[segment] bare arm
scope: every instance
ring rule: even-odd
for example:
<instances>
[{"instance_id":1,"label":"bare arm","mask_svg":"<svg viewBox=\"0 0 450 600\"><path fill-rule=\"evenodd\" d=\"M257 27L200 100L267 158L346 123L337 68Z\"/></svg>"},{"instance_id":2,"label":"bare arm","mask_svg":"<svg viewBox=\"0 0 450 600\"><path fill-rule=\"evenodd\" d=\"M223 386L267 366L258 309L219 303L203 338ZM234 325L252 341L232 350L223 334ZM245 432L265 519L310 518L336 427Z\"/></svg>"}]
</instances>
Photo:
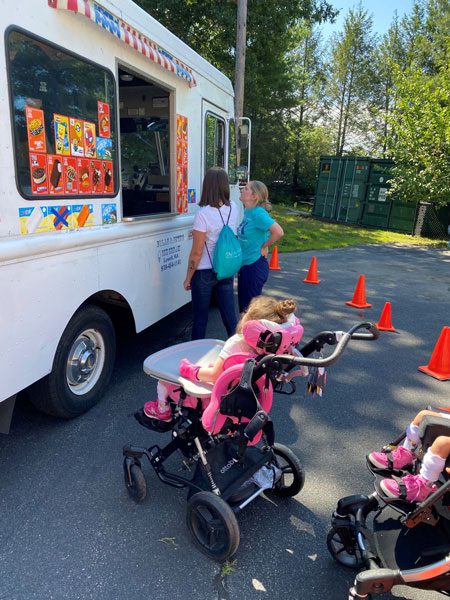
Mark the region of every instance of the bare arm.
<instances>
[{"instance_id":1,"label":"bare arm","mask_svg":"<svg viewBox=\"0 0 450 600\"><path fill-rule=\"evenodd\" d=\"M267 258L269 246L273 244L283 236L284 232L281 226L276 222L269 227L270 236L266 242L262 245L261 250L261 255Z\"/></svg>"},{"instance_id":2,"label":"bare arm","mask_svg":"<svg viewBox=\"0 0 450 600\"><path fill-rule=\"evenodd\" d=\"M200 261L205 243L206 237L206 232L202 232L193 230L193 238L192 245L190 253L188 260L188 264L186 277L184 281L183 286L185 290L191 290L191 280L194 273Z\"/></svg>"},{"instance_id":3,"label":"bare arm","mask_svg":"<svg viewBox=\"0 0 450 600\"><path fill-rule=\"evenodd\" d=\"M218 357L212 367L201 367L197 373L197 377L200 381L211 382L215 382L219 376L222 372L223 368L224 358Z\"/></svg>"}]
</instances>

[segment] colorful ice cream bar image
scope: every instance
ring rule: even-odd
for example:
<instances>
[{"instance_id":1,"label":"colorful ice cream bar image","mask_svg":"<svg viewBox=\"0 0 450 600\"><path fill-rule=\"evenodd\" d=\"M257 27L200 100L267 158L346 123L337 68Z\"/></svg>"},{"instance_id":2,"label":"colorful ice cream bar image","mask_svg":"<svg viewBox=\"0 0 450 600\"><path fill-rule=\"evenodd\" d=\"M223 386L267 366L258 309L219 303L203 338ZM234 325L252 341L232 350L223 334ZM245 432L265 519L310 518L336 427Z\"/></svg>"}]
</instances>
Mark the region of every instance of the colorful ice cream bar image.
<instances>
[{"instance_id":1,"label":"colorful ice cream bar image","mask_svg":"<svg viewBox=\"0 0 450 600\"><path fill-rule=\"evenodd\" d=\"M28 140L29 152L46 152L46 139L44 123L44 113L42 110L26 106L25 110L27 126Z\"/></svg>"},{"instance_id":2,"label":"colorful ice cream bar image","mask_svg":"<svg viewBox=\"0 0 450 600\"><path fill-rule=\"evenodd\" d=\"M69 132L69 118L66 116L54 114L55 145L56 154L63 155L70 155Z\"/></svg>"},{"instance_id":3,"label":"colorful ice cream bar image","mask_svg":"<svg viewBox=\"0 0 450 600\"><path fill-rule=\"evenodd\" d=\"M63 173L63 180L64 190L65 194L78 194L78 186L79 182L78 180L77 159L74 157L63 157L62 161Z\"/></svg>"},{"instance_id":4,"label":"colorful ice cream bar image","mask_svg":"<svg viewBox=\"0 0 450 600\"><path fill-rule=\"evenodd\" d=\"M62 157L53 155L47 155L47 174L49 182L49 193L52 195L62 194L64 191L63 187L62 168Z\"/></svg>"},{"instance_id":5,"label":"colorful ice cream bar image","mask_svg":"<svg viewBox=\"0 0 450 600\"><path fill-rule=\"evenodd\" d=\"M47 165L46 154L30 153L30 168L31 190L32 195L48 195Z\"/></svg>"},{"instance_id":6,"label":"colorful ice cream bar image","mask_svg":"<svg viewBox=\"0 0 450 600\"><path fill-rule=\"evenodd\" d=\"M113 224L117 222L117 208L116 204L102 204L102 224L106 225L107 224Z\"/></svg>"},{"instance_id":7,"label":"colorful ice cream bar image","mask_svg":"<svg viewBox=\"0 0 450 600\"><path fill-rule=\"evenodd\" d=\"M112 161L103 161L104 184L104 194L108 194L113 192L113 165Z\"/></svg>"},{"instance_id":8,"label":"colorful ice cream bar image","mask_svg":"<svg viewBox=\"0 0 450 600\"><path fill-rule=\"evenodd\" d=\"M83 135L84 129L82 120L73 118L69 118L70 147L71 155L74 156L80 157L84 156L84 150Z\"/></svg>"},{"instance_id":9,"label":"colorful ice cream bar image","mask_svg":"<svg viewBox=\"0 0 450 600\"><path fill-rule=\"evenodd\" d=\"M60 206L48 207L49 215L51 223L52 228L56 230L68 229L70 227L69 218L71 211L71 206Z\"/></svg>"},{"instance_id":10,"label":"colorful ice cream bar image","mask_svg":"<svg viewBox=\"0 0 450 600\"><path fill-rule=\"evenodd\" d=\"M48 223L47 219L48 211L47 207L34 206L34 207L19 208L20 231L22 235L24 235L43 232L48 230Z\"/></svg>"},{"instance_id":11,"label":"colorful ice cream bar image","mask_svg":"<svg viewBox=\"0 0 450 600\"><path fill-rule=\"evenodd\" d=\"M101 101L97 101L98 109L98 116L99 136L106 138L110 138L110 109L109 104Z\"/></svg>"},{"instance_id":12,"label":"colorful ice cream bar image","mask_svg":"<svg viewBox=\"0 0 450 600\"><path fill-rule=\"evenodd\" d=\"M72 205L72 213L70 217L70 221L72 228L90 227L90 226L94 225L93 216L93 204L81 204L79 205Z\"/></svg>"},{"instance_id":13,"label":"colorful ice cream bar image","mask_svg":"<svg viewBox=\"0 0 450 600\"><path fill-rule=\"evenodd\" d=\"M84 121L84 153L86 157L95 158L96 156L96 139L95 124L93 123Z\"/></svg>"}]
</instances>

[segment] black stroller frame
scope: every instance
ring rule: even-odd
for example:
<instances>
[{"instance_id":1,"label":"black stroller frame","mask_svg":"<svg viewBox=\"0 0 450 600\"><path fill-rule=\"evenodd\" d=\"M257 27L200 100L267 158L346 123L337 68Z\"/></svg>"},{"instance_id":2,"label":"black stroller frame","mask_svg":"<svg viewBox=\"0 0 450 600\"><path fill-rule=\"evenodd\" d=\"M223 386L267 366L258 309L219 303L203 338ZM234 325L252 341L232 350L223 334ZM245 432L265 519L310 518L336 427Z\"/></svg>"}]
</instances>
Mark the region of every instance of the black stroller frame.
<instances>
[{"instance_id":1,"label":"black stroller frame","mask_svg":"<svg viewBox=\"0 0 450 600\"><path fill-rule=\"evenodd\" d=\"M399 477L419 471L421 458L434 439L440 435L450 435L450 419L427 416L422 421L419 430L422 445L417 459L411 468L400 471L375 468L367 459L367 466L375 477L375 492L370 495L352 495L340 499L333 514L327 541L328 549L335 560L347 568L362 569L356 576L353 586L349 591L349 600L368 599L374 594L389 592L394 585L404 585L421 589L438 591L450 597L450 479L447 474L442 474L436 490L421 503L412 503L404 500L386 497L379 485L382 478ZM404 441L404 434L383 449L388 452Z\"/></svg>"},{"instance_id":2,"label":"black stroller frame","mask_svg":"<svg viewBox=\"0 0 450 600\"><path fill-rule=\"evenodd\" d=\"M280 374L288 374L298 366L323 367L332 365L339 359L350 339L376 339L379 333L370 322L355 324L348 332L321 332L300 349L302 356L268 354L245 360L239 383L221 398L220 409L221 414L238 417L238 423L228 423L216 434L209 434L202 426L200 401L196 408L184 407L182 402L186 395L182 389L178 403L172 402L174 417L170 423L150 419L139 410L134 416L146 428L160 432L171 432L172 440L165 446L153 445L147 448L127 444L123 448L123 463L125 483L129 494L138 503L146 497L146 482L142 469L141 459L145 457L150 463L159 479L164 483L177 488L188 488L187 525L197 547L210 558L220 561L230 558L239 547L240 535L236 517L244 507L265 490L272 490L278 497L292 497L301 491L305 480L305 473L297 456L286 446L276 443L272 421L259 403L255 393L257 381L265 377L265 387L271 380L274 392L292 395L296 388L294 381L280 381ZM189 478L166 470L164 462L177 451L182 454L182 467L194 474ZM321 351L326 346L335 346L333 353L324 358L309 358L312 353ZM261 441L256 445L248 445L261 430ZM242 423L240 417L246 417L250 421Z\"/></svg>"}]
</instances>

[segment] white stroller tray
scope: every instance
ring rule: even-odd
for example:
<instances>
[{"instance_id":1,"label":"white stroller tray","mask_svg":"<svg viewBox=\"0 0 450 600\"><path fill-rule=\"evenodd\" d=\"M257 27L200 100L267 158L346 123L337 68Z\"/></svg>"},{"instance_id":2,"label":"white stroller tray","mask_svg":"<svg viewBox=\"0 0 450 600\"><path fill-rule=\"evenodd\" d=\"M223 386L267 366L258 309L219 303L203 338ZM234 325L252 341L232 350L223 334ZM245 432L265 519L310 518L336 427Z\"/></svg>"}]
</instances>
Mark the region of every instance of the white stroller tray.
<instances>
[{"instance_id":1,"label":"white stroller tray","mask_svg":"<svg viewBox=\"0 0 450 600\"><path fill-rule=\"evenodd\" d=\"M182 343L166 348L147 357L144 362L143 368L145 373L160 380L181 385L187 394L197 397L208 397L211 395L213 384L202 382L193 382L183 377L179 373L179 364L182 358L186 358L195 364L203 366L209 366L215 362L225 342L217 339L203 339Z\"/></svg>"}]
</instances>

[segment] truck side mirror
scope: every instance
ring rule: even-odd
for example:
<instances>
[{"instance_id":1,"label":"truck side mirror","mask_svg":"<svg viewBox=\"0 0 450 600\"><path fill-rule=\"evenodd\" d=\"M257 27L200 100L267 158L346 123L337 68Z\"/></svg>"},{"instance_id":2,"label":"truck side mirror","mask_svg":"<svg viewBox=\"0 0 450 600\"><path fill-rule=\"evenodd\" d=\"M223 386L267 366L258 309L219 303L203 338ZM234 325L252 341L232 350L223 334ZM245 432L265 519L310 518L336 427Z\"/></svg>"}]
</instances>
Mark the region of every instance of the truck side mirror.
<instances>
[{"instance_id":1,"label":"truck side mirror","mask_svg":"<svg viewBox=\"0 0 450 600\"><path fill-rule=\"evenodd\" d=\"M244 122L246 123L241 123L238 128L238 148L243 150L248 149L249 141L249 127L248 123Z\"/></svg>"}]
</instances>

